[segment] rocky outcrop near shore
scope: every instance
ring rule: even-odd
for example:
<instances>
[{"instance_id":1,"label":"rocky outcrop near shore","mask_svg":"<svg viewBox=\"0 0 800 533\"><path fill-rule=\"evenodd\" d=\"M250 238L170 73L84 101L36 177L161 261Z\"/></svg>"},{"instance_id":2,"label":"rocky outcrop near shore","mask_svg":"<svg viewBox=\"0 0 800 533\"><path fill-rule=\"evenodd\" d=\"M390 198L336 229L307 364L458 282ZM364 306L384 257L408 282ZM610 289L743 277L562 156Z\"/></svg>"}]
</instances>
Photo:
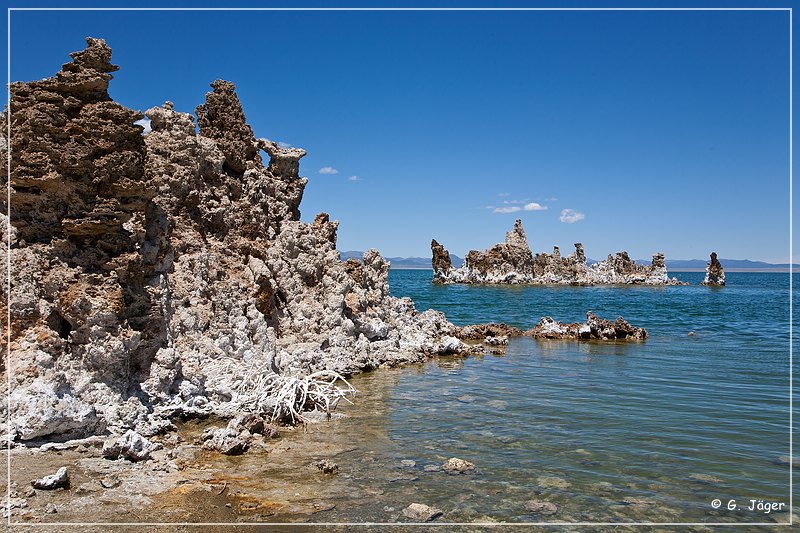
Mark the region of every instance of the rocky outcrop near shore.
<instances>
[{"instance_id":1,"label":"rocky outcrop near shore","mask_svg":"<svg viewBox=\"0 0 800 533\"><path fill-rule=\"evenodd\" d=\"M538 339L602 340L603 341L618 340L646 340L647 332L644 328L632 326L620 316L614 321L599 318L591 312L587 312L587 320L583 323L566 323L558 322L549 317L543 317L537 325L526 334Z\"/></svg>"},{"instance_id":2,"label":"rocky outcrop near shore","mask_svg":"<svg viewBox=\"0 0 800 533\"><path fill-rule=\"evenodd\" d=\"M342 262L336 249L337 223L322 212L311 224L300 221L300 205L307 179L298 175L302 149L284 149L253 134L232 83L217 79L197 112L197 133L193 115L176 111L171 102L145 111L153 130L146 134L134 123L145 116L111 100L107 87L112 78L111 49L102 39L91 39L53 78L11 85L11 234L2 236L10 241L11 295L3 295L1 314L10 307L11 331L3 334L11 349L11 388L8 406L11 436L18 440L64 438L135 430L146 437L170 427L172 417L214 414L230 419L260 392L259 410L269 413L271 389L258 389L277 382L264 376L301 376L324 370L345 375L374 367L421 360L434 353L467 353L477 350L453 336L457 329L438 311L417 312L412 301L388 296L388 264L375 249L365 253L361 262ZM9 133L4 115L0 140L6 146ZM5 234L5 214L0 227Z\"/></svg>"},{"instance_id":3,"label":"rocky outcrop near shore","mask_svg":"<svg viewBox=\"0 0 800 533\"><path fill-rule=\"evenodd\" d=\"M705 277L701 284L703 285L716 286L725 286L725 272L719 260L718 260L716 252L711 252L710 256L710 260L707 264Z\"/></svg>"},{"instance_id":4,"label":"rocky outcrop near shore","mask_svg":"<svg viewBox=\"0 0 800 533\"><path fill-rule=\"evenodd\" d=\"M507 233L505 242L497 244L485 252L469 251L462 267L454 269L451 264L436 259L448 256L447 250L436 241L432 241L433 261L433 283L500 284L622 285L627 284L660 285L685 285L685 283L668 276L663 253L654 254L651 265L637 265L624 250L614 255L609 254L605 260L587 266L583 244L575 243L575 252L563 258L559 248L555 246L552 254L542 253L532 254L521 221L517 219L512 231Z\"/></svg>"},{"instance_id":5,"label":"rocky outcrop near shore","mask_svg":"<svg viewBox=\"0 0 800 533\"><path fill-rule=\"evenodd\" d=\"M509 338L527 336L537 339L558 339L583 341L596 340L600 341L621 340L645 340L648 332L643 328L633 326L623 318L619 317L614 321L599 318L589 310L585 323L565 323L556 321L548 316L544 317L531 329L526 331L504 324L489 323L464 326L456 331L455 335L459 338L468 342L482 342L491 353L502 354Z\"/></svg>"}]
</instances>

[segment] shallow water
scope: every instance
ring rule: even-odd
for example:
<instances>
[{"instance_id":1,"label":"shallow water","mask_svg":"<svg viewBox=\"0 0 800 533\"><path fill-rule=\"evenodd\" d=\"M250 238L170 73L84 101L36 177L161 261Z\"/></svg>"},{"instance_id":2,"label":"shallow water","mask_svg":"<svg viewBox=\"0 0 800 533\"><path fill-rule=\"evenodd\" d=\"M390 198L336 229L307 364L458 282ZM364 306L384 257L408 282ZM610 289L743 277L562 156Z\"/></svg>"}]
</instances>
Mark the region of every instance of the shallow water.
<instances>
[{"instance_id":1,"label":"shallow water","mask_svg":"<svg viewBox=\"0 0 800 533\"><path fill-rule=\"evenodd\" d=\"M788 514L748 512L752 499L788 504L789 467L778 458L789 455L788 394L788 274L728 273L728 287L506 287L430 285L430 271L392 270L389 282L394 295L412 297L420 310L431 307L444 311L455 324L502 321L528 329L545 313L563 321L582 320L587 309L609 319L621 314L634 325L646 327L651 335L645 343L584 343L512 339L505 356L441 360L419 367L376 372L353 379L360 391L357 409L344 409L350 417L325 424L328 442L347 441L353 449L337 455L342 474L333 483L352 493L324 516L324 521L402 521L399 511L413 501L444 509L446 521L556 521L767 522L788 520ZM455 476L423 470L454 456L476 463L479 474ZM560 512L548 517L527 513L524 503L533 498L557 503ZM681 279L698 284L702 273L679 273ZM724 505L715 512L710 503L718 497ZM415 467L401 467L400 460L415 460ZM729 500L736 500L739 510L726 510Z\"/></svg>"},{"instance_id":2,"label":"shallow water","mask_svg":"<svg viewBox=\"0 0 800 533\"><path fill-rule=\"evenodd\" d=\"M411 503L422 503L444 511L437 523L603 522L608 524L652 522L788 522L787 512L767 514L747 511L751 499L788 504L789 467L779 459L789 455L788 392L788 274L729 273L729 287L502 287L432 286L429 271L390 271L392 294L412 297L421 311L429 307L443 310L457 325L501 320L527 330L545 313L563 321L581 320L588 309L608 319L621 314L634 325L646 327L651 335L644 343L588 343L512 339L504 356L442 357L421 365L374 371L351 379L359 391L353 406L342 404L332 420L289 431L265 449L234 457L203 452L184 475L190 482L182 489L188 506L196 493L211 486L217 495L221 482L234 520L252 522L409 522L401 511ZM451 456L475 463L478 473L450 476L437 468ZM548 517L526 511L526 503L533 499L556 503L559 512ZM337 475L323 474L313 463L325 459L339 464ZM680 273L680 278L697 284L703 274ZM712 509L713 499L721 499L722 509ZM619 531L617 525L592 530ZM726 509L732 499L740 510ZM761 531L757 525L736 530Z\"/></svg>"}]
</instances>

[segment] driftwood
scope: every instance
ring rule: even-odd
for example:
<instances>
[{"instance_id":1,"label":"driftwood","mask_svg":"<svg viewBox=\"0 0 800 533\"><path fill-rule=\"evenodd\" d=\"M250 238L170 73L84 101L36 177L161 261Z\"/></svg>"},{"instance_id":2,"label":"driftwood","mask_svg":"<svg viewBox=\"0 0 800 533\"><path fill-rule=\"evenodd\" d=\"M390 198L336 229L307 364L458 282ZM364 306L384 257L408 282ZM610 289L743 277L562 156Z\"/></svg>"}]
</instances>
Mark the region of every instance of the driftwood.
<instances>
[{"instance_id":1,"label":"driftwood","mask_svg":"<svg viewBox=\"0 0 800 533\"><path fill-rule=\"evenodd\" d=\"M309 421L301 413L316 410L326 413L328 417L342 399L352 404L348 396L358 392L341 374L328 370L322 370L305 376L276 374L267 363L259 367L252 367L238 383L233 401L241 411L250 412L270 418L271 422L302 423ZM230 361L218 361L219 371L226 372L230 366Z\"/></svg>"}]
</instances>

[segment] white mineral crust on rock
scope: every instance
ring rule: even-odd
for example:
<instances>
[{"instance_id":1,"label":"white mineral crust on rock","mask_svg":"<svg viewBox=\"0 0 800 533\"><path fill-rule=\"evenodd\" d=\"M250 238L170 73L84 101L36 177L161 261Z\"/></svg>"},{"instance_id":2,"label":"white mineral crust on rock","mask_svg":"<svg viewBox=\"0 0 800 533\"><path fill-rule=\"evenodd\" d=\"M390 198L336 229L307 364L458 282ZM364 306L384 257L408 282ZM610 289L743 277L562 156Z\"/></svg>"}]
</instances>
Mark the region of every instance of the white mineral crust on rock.
<instances>
[{"instance_id":1,"label":"white mineral crust on rock","mask_svg":"<svg viewBox=\"0 0 800 533\"><path fill-rule=\"evenodd\" d=\"M299 208L307 179L298 175L303 149L286 149L253 136L232 83L215 80L195 116L174 110L171 103L145 111L152 129L146 136L135 123L144 116L111 100L107 90L114 70L109 46L100 39L87 39L87 49L74 53L57 77L11 85L13 142L11 164L11 235L7 237L5 219L0 222L0 234L11 241L11 296L3 294L2 305L10 305L11 325L11 390L0 380L2 410L10 410L10 433L18 440L124 433L130 429L145 437L169 427L171 417L213 414L229 418L238 414L253 385L268 375L303 376L325 369L347 375L384 365L421 361L432 354L481 351L453 337L458 329L436 311L417 312L412 301L389 296L387 263L376 250L368 250L361 261L342 262L336 248L337 223L321 212L312 223L301 222ZM0 124L0 144L7 142L5 114Z\"/></svg>"}]
</instances>

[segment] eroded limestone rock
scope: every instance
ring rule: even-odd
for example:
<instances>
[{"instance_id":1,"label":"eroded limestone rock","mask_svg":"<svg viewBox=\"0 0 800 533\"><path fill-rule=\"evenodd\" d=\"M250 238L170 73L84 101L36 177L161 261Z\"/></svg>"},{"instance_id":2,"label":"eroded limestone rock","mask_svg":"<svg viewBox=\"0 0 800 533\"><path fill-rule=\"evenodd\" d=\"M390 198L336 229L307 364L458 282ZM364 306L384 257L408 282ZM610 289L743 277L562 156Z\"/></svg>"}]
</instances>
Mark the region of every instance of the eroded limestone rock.
<instances>
[{"instance_id":1,"label":"eroded limestone rock","mask_svg":"<svg viewBox=\"0 0 800 533\"><path fill-rule=\"evenodd\" d=\"M103 457L110 459L116 459L123 458L135 462L147 460L152 452L160 449L160 445L148 441L148 440L132 430L128 430L122 436L116 437L106 440L103 445L102 452Z\"/></svg>"},{"instance_id":2,"label":"eroded limestone rock","mask_svg":"<svg viewBox=\"0 0 800 533\"><path fill-rule=\"evenodd\" d=\"M145 111L153 130L142 136L141 114L112 101L107 92L112 75L111 50L102 39L91 39L56 76L39 81L12 84L11 235L6 236L5 217L0 222L0 232L11 240L11 295L2 294L0 313L11 307L12 382L9 432L18 440L134 431L146 437L168 428L170 417L216 415L230 419L240 412L259 376L275 373L306 375L319 370L332 370L345 375L381 366L420 361L433 354L476 352L455 336L457 329L438 311L417 312L412 301L389 296L387 263L376 250L369 250L358 264L342 262L336 249L337 222L320 213L312 224L301 222L299 206L308 180L299 175L299 162L305 151L256 139L231 82L216 80L197 111L198 134L193 116L175 110L171 102ZM0 124L0 146L7 146L6 118ZM6 402L6 379L1 379L0 402Z\"/></svg>"},{"instance_id":3,"label":"eroded limestone rock","mask_svg":"<svg viewBox=\"0 0 800 533\"><path fill-rule=\"evenodd\" d=\"M637 265L624 251L588 266L582 243L575 243L575 251L567 257L562 257L559 247L554 247L553 254L543 253L532 254L520 220L517 219L512 231L507 233L505 242L496 245L484 252L470 251L467 255L463 266L457 269L442 259L448 252L437 242L432 240L433 264L433 280L437 283L535 284L559 284L578 285L623 284L668 285L686 284L674 278L669 278L662 253L654 254L651 266Z\"/></svg>"},{"instance_id":4,"label":"eroded limestone rock","mask_svg":"<svg viewBox=\"0 0 800 533\"><path fill-rule=\"evenodd\" d=\"M442 469L447 473L452 475L474 473L476 472L476 466L472 463L459 458L454 457L449 459L442 465Z\"/></svg>"},{"instance_id":5,"label":"eroded limestone rock","mask_svg":"<svg viewBox=\"0 0 800 533\"><path fill-rule=\"evenodd\" d=\"M432 266L434 273L434 283L446 282L446 279L440 279L440 277L445 275L452 270L452 262L448 251L434 239L431 241L432 257Z\"/></svg>"},{"instance_id":6,"label":"eroded limestone rock","mask_svg":"<svg viewBox=\"0 0 800 533\"><path fill-rule=\"evenodd\" d=\"M402 511L403 515L408 518L418 522L427 522L432 521L444 514L440 509L438 509L422 504L416 503L412 503Z\"/></svg>"},{"instance_id":7,"label":"eroded limestone rock","mask_svg":"<svg viewBox=\"0 0 800 533\"><path fill-rule=\"evenodd\" d=\"M723 268L717 257L716 252L711 252L710 256L710 260L707 264L706 269L706 275L702 283L703 285L718 286L725 286L725 273Z\"/></svg>"},{"instance_id":8,"label":"eroded limestone rock","mask_svg":"<svg viewBox=\"0 0 800 533\"><path fill-rule=\"evenodd\" d=\"M54 490L60 488L65 488L69 487L69 479L68 472L66 467L61 467L55 474L47 475L40 479L31 481L31 485L36 489L45 490Z\"/></svg>"},{"instance_id":9,"label":"eroded limestone rock","mask_svg":"<svg viewBox=\"0 0 800 533\"><path fill-rule=\"evenodd\" d=\"M634 327L621 317L617 317L616 322L599 318L591 312L587 312L587 320L583 323L566 323L558 322L549 317L543 317L535 327L526 333L534 338L547 339L598 340L643 340L647 338L647 332L644 328Z\"/></svg>"}]
</instances>

